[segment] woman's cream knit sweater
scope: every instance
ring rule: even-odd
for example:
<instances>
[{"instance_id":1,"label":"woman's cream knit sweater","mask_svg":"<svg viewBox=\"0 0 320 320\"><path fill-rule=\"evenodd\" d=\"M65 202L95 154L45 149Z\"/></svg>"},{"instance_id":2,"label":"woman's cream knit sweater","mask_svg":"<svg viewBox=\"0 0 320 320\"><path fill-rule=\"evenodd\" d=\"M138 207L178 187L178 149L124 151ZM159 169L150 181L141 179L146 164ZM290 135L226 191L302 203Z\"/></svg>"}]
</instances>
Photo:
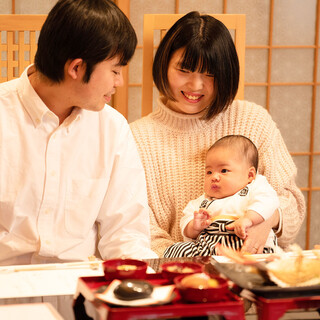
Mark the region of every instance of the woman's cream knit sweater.
<instances>
[{"instance_id":1,"label":"woman's cream knit sweater","mask_svg":"<svg viewBox=\"0 0 320 320\"><path fill-rule=\"evenodd\" d=\"M239 134L249 137L256 145L259 152L259 173L265 176L279 195L283 218L282 234L279 240L279 245L284 247L293 242L299 230L305 215L305 205L304 198L300 190L295 184L296 168L281 136L280 132L266 110L260 106L246 101L234 101L227 110L209 121L202 120L200 115L185 115L174 112L168 108L159 100L157 109L149 115L130 124L145 169L148 191L149 204L152 211L150 215L151 223L152 249L161 256L166 248L175 242L182 241L182 236L179 223L184 208L190 200L199 197L203 192L205 155L208 148L218 139L226 135Z\"/></svg>"}]
</instances>

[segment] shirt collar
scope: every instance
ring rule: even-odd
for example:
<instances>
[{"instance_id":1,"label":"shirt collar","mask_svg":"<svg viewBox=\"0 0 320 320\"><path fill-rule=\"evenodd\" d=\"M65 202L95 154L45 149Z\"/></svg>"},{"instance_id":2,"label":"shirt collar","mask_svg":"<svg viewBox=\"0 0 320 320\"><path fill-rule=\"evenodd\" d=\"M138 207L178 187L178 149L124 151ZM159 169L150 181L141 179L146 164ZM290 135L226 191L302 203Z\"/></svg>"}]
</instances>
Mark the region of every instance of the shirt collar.
<instances>
[{"instance_id":1,"label":"shirt collar","mask_svg":"<svg viewBox=\"0 0 320 320\"><path fill-rule=\"evenodd\" d=\"M34 65L30 65L21 75L20 80L18 87L18 94L21 100L24 107L28 113L35 127L38 127L42 123L44 115L49 112L51 112L44 103L38 95L32 86L29 80L28 76L36 71Z\"/></svg>"},{"instance_id":2,"label":"shirt collar","mask_svg":"<svg viewBox=\"0 0 320 320\"><path fill-rule=\"evenodd\" d=\"M29 80L30 75L35 72L35 65L31 65L25 69L20 78L20 81L18 87L18 94L21 100L24 107L32 119L33 123L36 128L40 126L44 120L46 115L55 115L45 104L38 95L32 86ZM67 127L68 125L71 129L73 123L77 122L81 117L83 111L81 108L75 107L70 116L64 121L63 125Z\"/></svg>"},{"instance_id":3,"label":"shirt collar","mask_svg":"<svg viewBox=\"0 0 320 320\"><path fill-rule=\"evenodd\" d=\"M67 128L67 131L68 133L81 118L84 112L84 110L78 107L74 107L71 114L65 119L62 125Z\"/></svg>"}]
</instances>

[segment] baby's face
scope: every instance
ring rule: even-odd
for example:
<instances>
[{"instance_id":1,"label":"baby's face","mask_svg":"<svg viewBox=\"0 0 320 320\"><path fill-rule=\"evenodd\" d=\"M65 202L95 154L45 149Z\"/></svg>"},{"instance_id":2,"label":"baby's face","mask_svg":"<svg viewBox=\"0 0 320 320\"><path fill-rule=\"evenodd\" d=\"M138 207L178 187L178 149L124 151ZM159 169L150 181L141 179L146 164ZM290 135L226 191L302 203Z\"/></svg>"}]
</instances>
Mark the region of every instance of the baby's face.
<instances>
[{"instance_id":1,"label":"baby's face","mask_svg":"<svg viewBox=\"0 0 320 320\"><path fill-rule=\"evenodd\" d=\"M221 146L210 150L207 155L206 160L205 179L204 188L207 196L218 199L233 195L245 187L246 185L254 180L256 173L254 167L250 167L245 156L241 155L238 151Z\"/></svg>"}]
</instances>

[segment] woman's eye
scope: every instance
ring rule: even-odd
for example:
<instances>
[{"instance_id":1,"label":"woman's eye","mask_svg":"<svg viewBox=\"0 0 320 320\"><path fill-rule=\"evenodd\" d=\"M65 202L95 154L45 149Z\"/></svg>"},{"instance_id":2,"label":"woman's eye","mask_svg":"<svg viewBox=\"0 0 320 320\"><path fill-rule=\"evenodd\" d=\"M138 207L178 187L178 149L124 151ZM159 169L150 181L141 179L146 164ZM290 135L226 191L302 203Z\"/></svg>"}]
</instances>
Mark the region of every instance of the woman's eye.
<instances>
[{"instance_id":1,"label":"woman's eye","mask_svg":"<svg viewBox=\"0 0 320 320\"><path fill-rule=\"evenodd\" d=\"M113 73L116 75L120 75L120 72L114 70Z\"/></svg>"},{"instance_id":2,"label":"woman's eye","mask_svg":"<svg viewBox=\"0 0 320 320\"><path fill-rule=\"evenodd\" d=\"M185 73L189 73L189 71L185 69L178 69L180 72Z\"/></svg>"},{"instance_id":3,"label":"woman's eye","mask_svg":"<svg viewBox=\"0 0 320 320\"><path fill-rule=\"evenodd\" d=\"M206 74L207 77L213 78L215 76L212 74Z\"/></svg>"}]
</instances>

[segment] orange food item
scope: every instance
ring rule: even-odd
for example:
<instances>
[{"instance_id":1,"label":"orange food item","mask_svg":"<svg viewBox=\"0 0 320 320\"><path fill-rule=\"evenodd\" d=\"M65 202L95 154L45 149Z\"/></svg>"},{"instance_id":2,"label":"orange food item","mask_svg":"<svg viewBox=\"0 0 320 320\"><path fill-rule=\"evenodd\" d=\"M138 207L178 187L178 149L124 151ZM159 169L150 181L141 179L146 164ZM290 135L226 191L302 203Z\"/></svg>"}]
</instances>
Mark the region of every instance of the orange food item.
<instances>
[{"instance_id":1,"label":"orange food item","mask_svg":"<svg viewBox=\"0 0 320 320\"><path fill-rule=\"evenodd\" d=\"M203 273L199 273L201 274L195 274L184 277L181 281L181 285L184 287L194 288L199 289L203 289L214 288L219 286L219 282L215 279L214 279Z\"/></svg>"}]
</instances>

